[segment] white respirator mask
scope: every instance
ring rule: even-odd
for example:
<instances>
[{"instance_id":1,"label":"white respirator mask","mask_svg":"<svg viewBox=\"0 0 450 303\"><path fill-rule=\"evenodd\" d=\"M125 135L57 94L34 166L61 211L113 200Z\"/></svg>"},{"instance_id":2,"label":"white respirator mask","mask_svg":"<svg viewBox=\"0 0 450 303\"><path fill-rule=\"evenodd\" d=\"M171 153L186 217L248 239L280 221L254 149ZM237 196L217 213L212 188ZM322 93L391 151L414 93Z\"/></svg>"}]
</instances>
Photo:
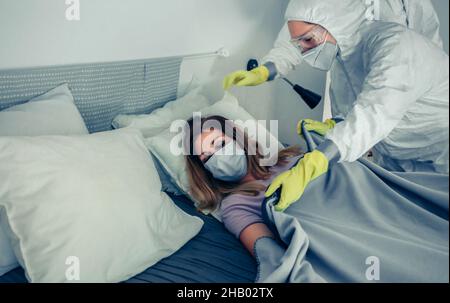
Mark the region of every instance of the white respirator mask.
<instances>
[{"instance_id":1,"label":"white respirator mask","mask_svg":"<svg viewBox=\"0 0 450 303\"><path fill-rule=\"evenodd\" d=\"M204 166L216 179L227 182L236 182L241 180L247 173L247 158L244 150L233 140L225 145L224 147L212 155L204 165Z\"/></svg>"}]
</instances>

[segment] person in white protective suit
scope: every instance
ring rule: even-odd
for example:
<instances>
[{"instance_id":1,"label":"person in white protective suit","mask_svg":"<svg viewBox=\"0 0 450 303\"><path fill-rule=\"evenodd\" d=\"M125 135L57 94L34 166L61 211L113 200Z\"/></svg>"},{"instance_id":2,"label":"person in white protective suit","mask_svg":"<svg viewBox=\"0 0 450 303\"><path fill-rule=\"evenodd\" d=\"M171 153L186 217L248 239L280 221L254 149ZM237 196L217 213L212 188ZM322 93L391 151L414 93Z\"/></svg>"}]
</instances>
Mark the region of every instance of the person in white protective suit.
<instances>
[{"instance_id":1,"label":"person in white protective suit","mask_svg":"<svg viewBox=\"0 0 450 303\"><path fill-rule=\"evenodd\" d=\"M363 0L353 0L348 6L352 7L350 11L345 11L341 18L349 17L350 18L361 18L365 20L372 18L376 21L389 22L394 22L403 25L420 33L434 42L440 47L443 48L443 42L440 35L440 23L433 6L430 0L385 0L374 2ZM286 76L289 72L302 63L303 57L301 53L290 42L291 39L287 23L285 23L276 40L273 49L263 59L263 63L271 62L275 64L276 70L276 75ZM336 0L334 3L339 4L340 1ZM323 0L327 3L331 0ZM322 0L316 1L321 2Z\"/></svg>"},{"instance_id":2,"label":"person in white protective suit","mask_svg":"<svg viewBox=\"0 0 450 303\"><path fill-rule=\"evenodd\" d=\"M390 22L368 20L366 1L348 0L291 0L286 12L286 18L290 35L287 42L280 38L275 49L264 59L265 64L249 74L233 73L225 78L224 85L226 89L233 85L256 85L275 78L277 74L284 75L304 60L314 67L331 72L330 96L333 116L342 122L331 120L324 122L304 121L306 129L315 130L325 135L327 140L315 151L307 155L290 171L276 178L267 192L267 197L282 186L282 191L279 209L284 209L292 202L298 200L309 182L327 171L330 162L356 161L372 148L375 161L385 168L395 171L432 171L449 174L449 83L448 56L442 49L442 42L438 36L439 23L430 1L380 1L386 6L380 8L380 18ZM398 4L401 9L397 12L394 4ZM309 47L308 43L318 43Z\"/></svg>"}]
</instances>

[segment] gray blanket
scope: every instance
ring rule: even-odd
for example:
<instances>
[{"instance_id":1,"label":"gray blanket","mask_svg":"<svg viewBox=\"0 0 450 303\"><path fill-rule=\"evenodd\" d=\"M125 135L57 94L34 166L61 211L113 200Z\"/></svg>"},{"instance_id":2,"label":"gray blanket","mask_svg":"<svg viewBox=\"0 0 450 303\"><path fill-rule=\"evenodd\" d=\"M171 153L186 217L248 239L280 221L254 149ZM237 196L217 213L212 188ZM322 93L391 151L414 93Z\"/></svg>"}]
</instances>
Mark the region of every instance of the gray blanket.
<instances>
[{"instance_id":1,"label":"gray blanket","mask_svg":"<svg viewBox=\"0 0 450 303\"><path fill-rule=\"evenodd\" d=\"M258 274L256 282L430 282L449 282L449 175L422 173L401 173L389 172L369 161L362 159L354 163L335 164L326 174L310 183L301 199L292 205L284 212L275 212L274 205L278 200L279 191L264 202L263 211L266 222L278 235L279 239L261 238L255 244L255 253L258 263ZM319 136L307 133L306 140L311 150L323 139Z\"/></svg>"}]
</instances>

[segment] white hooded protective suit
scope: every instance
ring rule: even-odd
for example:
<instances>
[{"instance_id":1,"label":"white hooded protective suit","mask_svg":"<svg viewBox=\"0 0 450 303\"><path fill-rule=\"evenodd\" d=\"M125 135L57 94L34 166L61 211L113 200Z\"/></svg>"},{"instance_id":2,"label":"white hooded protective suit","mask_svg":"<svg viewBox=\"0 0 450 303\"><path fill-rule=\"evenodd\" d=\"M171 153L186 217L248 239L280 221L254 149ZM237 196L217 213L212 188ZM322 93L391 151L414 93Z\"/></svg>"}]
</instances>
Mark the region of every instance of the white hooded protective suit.
<instances>
[{"instance_id":1,"label":"white hooded protective suit","mask_svg":"<svg viewBox=\"0 0 450 303\"><path fill-rule=\"evenodd\" d=\"M420 33L427 37L442 48L443 44L439 31L440 25L438 17L430 0L384 0L376 2L379 5L373 13L378 13L378 21L389 22L394 22L403 25ZM273 62L279 74L285 76L304 60L298 50L289 42L291 38L286 23L280 32L272 50L262 59L263 63L268 62ZM350 2L351 10L345 11L343 17L347 16L352 19L359 18L366 20L368 15L371 11L370 4L366 4L366 0L345 1ZM339 4L340 0L323 0L332 4ZM290 12L290 15L295 15L297 12ZM292 10L297 9L293 5Z\"/></svg>"},{"instance_id":2,"label":"white hooded protective suit","mask_svg":"<svg viewBox=\"0 0 450 303\"><path fill-rule=\"evenodd\" d=\"M291 0L286 13L286 20L295 20L318 24L327 29L337 41L340 52L331 71L331 82L330 93L333 116L345 119L327 134L326 146L321 148L328 156L334 154L328 150L333 147L339 151L338 161L355 161L373 147L374 157L379 164L390 170L403 171L434 171L449 173L449 83L448 56L441 48L441 42L434 29L439 28L437 21L425 20L415 17L415 21L431 31L420 34L416 31L409 30L399 22L371 22L366 19L365 1L345 0ZM279 53L277 59L273 61L279 73L283 74L301 62L300 52L294 48L297 53ZM422 15L435 15L424 9ZM418 2L410 0L409 4ZM399 1L388 1L394 3Z\"/></svg>"}]
</instances>

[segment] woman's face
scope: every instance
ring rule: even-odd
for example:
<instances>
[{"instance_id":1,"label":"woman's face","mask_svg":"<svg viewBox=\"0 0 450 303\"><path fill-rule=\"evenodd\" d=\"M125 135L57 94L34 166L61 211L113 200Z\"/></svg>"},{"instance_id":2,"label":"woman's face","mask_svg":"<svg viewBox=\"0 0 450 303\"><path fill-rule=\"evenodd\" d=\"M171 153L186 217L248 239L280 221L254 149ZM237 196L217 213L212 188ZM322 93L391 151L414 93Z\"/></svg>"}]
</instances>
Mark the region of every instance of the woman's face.
<instances>
[{"instance_id":1,"label":"woman's face","mask_svg":"<svg viewBox=\"0 0 450 303\"><path fill-rule=\"evenodd\" d=\"M222 148L228 143L233 140L233 139L225 135L222 131L216 129L212 129L208 131L204 131L194 139L194 148L195 154L199 155L200 160L204 163L216 152Z\"/></svg>"}]
</instances>

